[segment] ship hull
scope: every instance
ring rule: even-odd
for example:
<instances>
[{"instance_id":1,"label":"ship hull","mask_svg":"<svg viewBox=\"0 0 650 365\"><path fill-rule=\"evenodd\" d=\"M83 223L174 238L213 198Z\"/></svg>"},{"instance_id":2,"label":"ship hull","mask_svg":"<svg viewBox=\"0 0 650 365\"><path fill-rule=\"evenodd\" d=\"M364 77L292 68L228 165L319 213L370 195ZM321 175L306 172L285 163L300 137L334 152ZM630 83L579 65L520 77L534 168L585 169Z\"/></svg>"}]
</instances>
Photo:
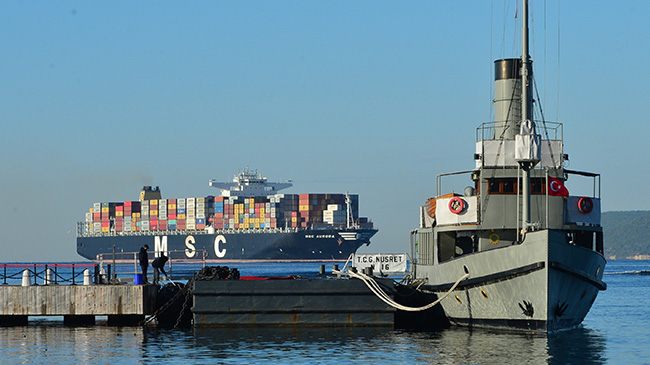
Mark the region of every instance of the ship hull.
<instances>
[{"instance_id":1,"label":"ship hull","mask_svg":"<svg viewBox=\"0 0 650 365\"><path fill-rule=\"evenodd\" d=\"M235 231L216 231L212 233L199 231L191 232L157 232L145 235L106 235L77 237L77 253L90 260L97 260L99 255L106 257L114 251L129 260L123 253L136 253L145 243L155 252L172 252L185 259L204 259L211 261L228 261L271 260L276 261L345 260L361 246L370 243L369 238L377 232L373 229L348 231L328 230L262 231L239 232Z\"/></svg>"},{"instance_id":2,"label":"ship hull","mask_svg":"<svg viewBox=\"0 0 650 365\"><path fill-rule=\"evenodd\" d=\"M445 315L452 324L462 326L551 332L574 327L581 323L590 309L599 291L607 288L602 278L606 261L600 253L586 248L567 244L563 231L545 230L527 234L525 241L521 244L463 256L436 265L418 266L418 276L428 276L428 284L421 288L427 292L440 296L449 290L454 282L467 272L471 275L441 302Z\"/></svg>"}]
</instances>

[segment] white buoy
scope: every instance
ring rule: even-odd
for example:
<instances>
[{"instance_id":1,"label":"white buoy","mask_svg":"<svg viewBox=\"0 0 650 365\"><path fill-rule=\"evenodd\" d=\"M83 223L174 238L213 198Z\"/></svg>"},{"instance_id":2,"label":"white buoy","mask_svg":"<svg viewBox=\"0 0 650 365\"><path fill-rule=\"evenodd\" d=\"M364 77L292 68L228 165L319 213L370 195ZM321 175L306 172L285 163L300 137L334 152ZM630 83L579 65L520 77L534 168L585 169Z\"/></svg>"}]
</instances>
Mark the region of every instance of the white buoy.
<instances>
[{"instance_id":1,"label":"white buoy","mask_svg":"<svg viewBox=\"0 0 650 365\"><path fill-rule=\"evenodd\" d=\"M92 283L90 271L87 267L84 271L84 285L91 285Z\"/></svg>"},{"instance_id":2,"label":"white buoy","mask_svg":"<svg viewBox=\"0 0 650 365\"><path fill-rule=\"evenodd\" d=\"M52 276L52 270L53 269L49 268L45 271L45 274L44 285L49 285L53 283Z\"/></svg>"},{"instance_id":3,"label":"white buoy","mask_svg":"<svg viewBox=\"0 0 650 365\"><path fill-rule=\"evenodd\" d=\"M29 269L26 269L23 271L22 286L30 286L31 284L31 280L30 273Z\"/></svg>"}]
</instances>

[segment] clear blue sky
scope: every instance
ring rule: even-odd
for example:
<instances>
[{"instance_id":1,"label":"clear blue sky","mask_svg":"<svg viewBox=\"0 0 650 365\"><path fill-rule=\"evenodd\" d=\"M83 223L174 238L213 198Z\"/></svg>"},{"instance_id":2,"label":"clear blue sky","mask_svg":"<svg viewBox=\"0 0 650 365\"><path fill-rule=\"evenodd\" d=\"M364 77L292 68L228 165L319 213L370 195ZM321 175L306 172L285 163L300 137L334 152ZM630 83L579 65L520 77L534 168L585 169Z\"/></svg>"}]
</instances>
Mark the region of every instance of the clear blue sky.
<instances>
[{"instance_id":1,"label":"clear blue sky","mask_svg":"<svg viewBox=\"0 0 650 365\"><path fill-rule=\"evenodd\" d=\"M365 252L408 252L408 232L418 224L418 206L435 193L435 176L439 173L472 169L476 126L491 119L492 62L496 58L521 56L513 34L516 1L181 1L0 1L0 262L77 260L74 228L94 202L136 200L142 185L159 185L165 197L203 196L219 192L208 186L209 179L229 180L242 167L256 168L271 180L293 179L294 185L287 193L349 192L360 194L361 214L372 218L379 232ZM547 119L564 122L565 152L570 155L570 168L602 173L602 210L650 210L649 195L642 192L650 174L645 160L648 135L647 105L650 100L649 31L650 1L559 2L549 0L533 2L534 36L532 54ZM470 181L462 181L453 189L461 191Z\"/></svg>"}]
</instances>

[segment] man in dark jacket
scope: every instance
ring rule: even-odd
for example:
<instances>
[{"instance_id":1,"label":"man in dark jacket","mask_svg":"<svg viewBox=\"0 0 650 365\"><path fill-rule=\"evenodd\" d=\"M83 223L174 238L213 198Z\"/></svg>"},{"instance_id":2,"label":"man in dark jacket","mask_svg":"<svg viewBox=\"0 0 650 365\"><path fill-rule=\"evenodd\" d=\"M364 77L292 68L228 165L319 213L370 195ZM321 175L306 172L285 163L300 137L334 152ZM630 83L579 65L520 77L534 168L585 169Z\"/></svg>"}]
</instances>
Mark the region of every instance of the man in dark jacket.
<instances>
[{"instance_id":1,"label":"man in dark jacket","mask_svg":"<svg viewBox=\"0 0 650 365\"><path fill-rule=\"evenodd\" d=\"M149 247L146 243L140 250L139 253L138 258L140 266L142 271L143 277L143 281L145 284L148 283L147 274L149 262L148 264L148 255L147 251Z\"/></svg>"},{"instance_id":2,"label":"man in dark jacket","mask_svg":"<svg viewBox=\"0 0 650 365\"><path fill-rule=\"evenodd\" d=\"M162 252L161 256L153 260L152 265L152 266L154 270L154 276L153 283L158 286L160 276L159 269L167 278L167 274L164 268L165 263L168 261L168 257L163 253Z\"/></svg>"}]
</instances>

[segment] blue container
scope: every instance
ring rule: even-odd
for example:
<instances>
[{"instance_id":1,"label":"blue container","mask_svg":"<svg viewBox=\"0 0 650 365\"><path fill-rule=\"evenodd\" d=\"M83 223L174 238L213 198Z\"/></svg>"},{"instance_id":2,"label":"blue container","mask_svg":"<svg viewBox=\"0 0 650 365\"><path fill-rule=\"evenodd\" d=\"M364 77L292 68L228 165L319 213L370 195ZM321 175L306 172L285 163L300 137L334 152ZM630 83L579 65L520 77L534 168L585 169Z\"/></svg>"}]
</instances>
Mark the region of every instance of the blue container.
<instances>
[{"instance_id":1,"label":"blue container","mask_svg":"<svg viewBox=\"0 0 650 365\"><path fill-rule=\"evenodd\" d=\"M135 274L134 277L134 284L136 285L140 285L144 284L144 281L143 274Z\"/></svg>"}]
</instances>

